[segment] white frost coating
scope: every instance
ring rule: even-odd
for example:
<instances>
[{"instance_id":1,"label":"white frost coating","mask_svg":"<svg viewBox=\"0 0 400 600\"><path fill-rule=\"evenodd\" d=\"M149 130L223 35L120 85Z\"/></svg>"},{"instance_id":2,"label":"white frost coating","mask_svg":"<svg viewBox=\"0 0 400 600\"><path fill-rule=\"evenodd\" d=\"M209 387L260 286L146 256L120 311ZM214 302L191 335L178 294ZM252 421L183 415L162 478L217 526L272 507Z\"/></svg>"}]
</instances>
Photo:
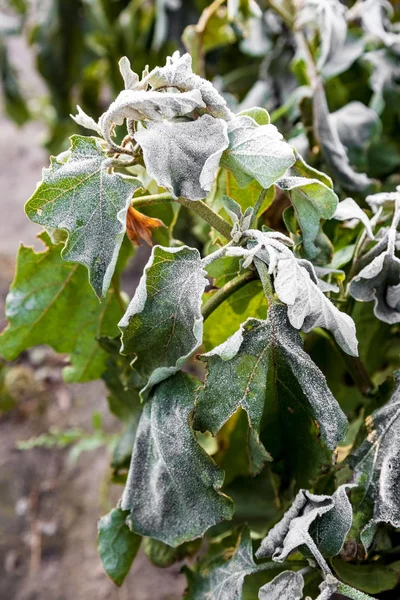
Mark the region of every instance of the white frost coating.
<instances>
[{"instance_id":1,"label":"white frost coating","mask_svg":"<svg viewBox=\"0 0 400 600\"><path fill-rule=\"evenodd\" d=\"M153 88L175 88L181 91L187 91L195 89L199 90L203 100L206 105L206 112L214 117L221 118L228 121L234 117L233 113L228 109L225 99L219 94L214 86L208 81L193 73L192 68L192 57L187 53L181 57L177 50L171 57L167 57L166 66L162 67L157 67L151 71L145 81L150 84Z\"/></svg>"},{"instance_id":2,"label":"white frost coating","mask_svg":"<svg viewBox=\"0 0 400 600\"><path fill-rule=\"evenodd\" d=\"M188 114L197 108L206 107L198 90L194 90L182 93L165 93L153 91L146 91L142 90L136 91L130 89L122 91L108 109L101 117L99 122L103 136L109 144L112 144L112 135L114 124L118 125L122 125L125 119L131 119L137 121L147 120L160 121L164 118L171 119L177 116L182 116Z\"/></svg>"},{"instance_id":3,"label":"white frost coating","mask_svg":"<svg viewBox=\"0 0 400 600\"><path fill-rule=\"evenodd\" d=\"M391 399L381 408L373 412L366 422L368 434L366 440L350 455L350 464L354 471L355 480L361 487L367 500L374 503L373 518L364 528L361 534L361 539L367 551L373 538L373 534L376 524L382 522L389 523L394 527L400 527L400 451L399 447L400 431L400 382L397 376L397 387Z\"/></svg>"},{"instance_id":4,"label":"white frost coating","mask_svg":"<svg viewBox=\"0 0 400 600\"><path fill-rule=\"evenodd\" d=\"M387 205L391 205L399 200L400 192L399 191L395 192L386 192L369 195L366 197L366 201L369 205L374 213L375 214L377 213L380 207ZM400 190L400 186L396 189Z\"/></svg>"},{"instance_id":5,"label":"white frost coating","mask_svg":"<svg viewBox=\"0 0 400 600\"><path fill-rule=\"evenodd\" d=\"M140 376L147 382L140 393L144 398L153 386L167 378L178 370L192 353L201 345L203 330L203 318L201 313L202 295L207 284L206 273L203 268L199 252L195 249L185 246L170 248L155 246L144 270L134 296L118 325L122 333L121 353L134 356L132 363ZM182 254L182 258L175 261L164 257L163 252L169 255ZM158 273L161 263L167 264L163 277ZM154 336L153 348L149 346L148 335ZM166 268L171 270L166 274Z\"/></svg>"},{"instance_id":6,"label":"white frost coating","mask_svg":"<svg viewBox=\"0 0 400 600\"><path fill-rule=\"evenodd\" d=\"M236 116L228 125L229 147L222 157L221 164L233 173L240 186L244 186L252 179L256 179L264 188L268 188L284 174L288 168L294 164L295 160L293 149L284 141L282 136L274 125L269 124L260 126L249 116Z\"/></svg>"},{"instance_id":7,"label":"white frost coating","mask_svg":"<svg viewBox=\"0 0 400 600\"><path fill-rule=\"evenodd\" d=\"M230 338L213 349L204 355L204 357L209 357L217 355L223 360L226 361L231 359L236 356L243 342L243 333L246 329L247 321L240 325L239 330L233 334Z\"/></svg>"},{"instance_id":8,"label":"white frost coating","mask_svg":"<svg viewBox=\"0 0 400 600\"><path fill-rule=\"evenodd\" d=\"M347 198L340 202L332 218L342 221L356 220L361 222L364 226L366 230L367 234L370 239L375 239L371 226L371 222L366 214L352 198Z\"/></svg>"},{"instance_id":9,"label":"white frost coating","mask_svg":"<svg viewBox=\"0 0 400 600\"><path fill-rule=\"evenodd\" d=\"M301 574L293 571L284 571L277 576L270 582L260 588L258 596L259 600L300 600L303 596L304 580Z\"/></svg>"},{"instance_id":10,"label":"white frost coating","mask_svg":"<svg viewBox=\"0 0 400 600\"><path fill-rule=\"evenodd\" d=\"M124 85L126 90L132 90L137 89L139 82L139 78L137 74L131 69L131 65L129 59L125 56L120 59L118 64L121 75L124 81Z\"/></svg>"},{"instance_id":11,"label":"white frost coating","mask_svg":"<svg viewBox=\"0 0 400 600\"><path fill-rule=\"evenodd\" d=\"M274 561L283 562L293 550L305 544L312 553L322 569L326 573L331 572L322 555L331 556L339 553L352 524L352 508L346 494L346 488L353 486L345 485L339 487L332 496L311 494L308 490L301 489L296 496L291 507L282 518L270 531L262 543L256 554L257 558L264 558L271 557Z\"/></svg>"},{"instance_id":12,"label":"white frost coating","mask_svg":"<svg viewBox=\"0 0 400 600\"><path fill-rule=\"evenodd\" d=\"M321 53L317 63L320 69L327 63L334 60L335 56L342 48L345 42L347 34L346 9L338 0L305 0L303 3L303 8L299 11L296 23L299 28L309 24L314 24L318 30L321 43Z\"/></svg>"},{"instance_id":13,"label":"white frost coating","mask_svg":"<svg viewBox=\"0 0 400 600\"><path fill-rule=\"evenodd\" d=\"M329 285L317 279L312 264L305 260L298 260L283 242L292 241L281 234L264 233L256 230L249 230L243 235L250 239L254 239L258 242L255 247L248 249L236 247L227 250L227 256L241 256L245 258L244 265L248 266L253 259L257 257L268 265L269 273L274 276L274 285L277 296L282 302L288 306L288 317L291 325L297 329L301 329L306 333L317 327L322 327L331 330L337 342L344 351L354 356L358 356L355 325L350 316L340 311L336 307L323 293L323 289L332 289Z\"/></svg>"},{"instance_id":14,"label":"white frost coating","mask_svg":"<svg viewBox=\"0 0 400 600\"><path fill-rule=\"evenodd\" d=\"M183 122L149 122L147 128L139 131L135 134L135 139L142 148L147 171L152 178L161 186L167 188L175 198L182 197L194 200L203 199L211 188L218 166L219 159L229 142L227 134L227 125L225 121L204 115L195 121Z\"/></svg>"},{"instance_id":15,"label":"white frost coating","mask_svg":"<svg viewBox=\"0 0 400 600\"><path fill-rule=\"evenodd\" d=\"M102 130L100 126L93 118L89 116L83 111L79 105L77 105L78 114L74 116L70 115L75 122L79 125L85 128L96 131L100 136L103 136ZM61 163L62 159L60 154L57 158Z\"/></svg>"}]
</instances>

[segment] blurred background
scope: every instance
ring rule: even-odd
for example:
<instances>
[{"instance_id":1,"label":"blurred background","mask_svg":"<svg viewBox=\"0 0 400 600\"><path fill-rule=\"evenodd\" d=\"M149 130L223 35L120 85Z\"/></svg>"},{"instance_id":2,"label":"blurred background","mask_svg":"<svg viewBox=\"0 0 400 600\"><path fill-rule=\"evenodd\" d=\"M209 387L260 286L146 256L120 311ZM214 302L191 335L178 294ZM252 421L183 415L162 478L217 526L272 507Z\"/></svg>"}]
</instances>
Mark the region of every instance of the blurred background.
<instances>
[{"instance_id":1,"label":"blurred background","mask_svg":"<svg viewBox=\"0 0 400 600\"><path fill-rule=\"evenodd\" d=\"M273 121L311 164L320 168L324 161L314 153L310 124L310 88L303 60L297 58L292 35L266 0L207 1L191 0L0 0L0 73L1 87L0 146L0 321L4 327L4 300L13 277L16 253L21 242L41 248L35 238L38 230L25 216L23 208L41 177L41 168L48 165L48 154L57 154L68 147L68 137L79 129L69 116L79 104L85 112L97 119L123 87L117 64L120 56L128 56L136 73L165 63L165 58L177 49L191 51L195 71L213 81L235 112L256 105L269 109ZM0 364L0 598L6 600L164 600L181 598L186 584L178 564L164 571L155 568L142 553L119 591L104 575L96 549L97 519L114 505L122 489L110 485L109 454L118 425L107 409L106 393L101 382L66 386L60 373L65 361L47 348L38 347L24 354L15 365ZM355 14L339 51L324 62L323 75L329 110L353 168L379 181L380 189L392 189L399 183L400 149L399 127L400 117L398 3L392 2L392 10ZM124 288L132 295L149 249L140 247L125 277ZM326 23L315 28L315 43L320 45L328 34ZM275 228L273 209L266 220Z\"/></svg>"}]
</instances>

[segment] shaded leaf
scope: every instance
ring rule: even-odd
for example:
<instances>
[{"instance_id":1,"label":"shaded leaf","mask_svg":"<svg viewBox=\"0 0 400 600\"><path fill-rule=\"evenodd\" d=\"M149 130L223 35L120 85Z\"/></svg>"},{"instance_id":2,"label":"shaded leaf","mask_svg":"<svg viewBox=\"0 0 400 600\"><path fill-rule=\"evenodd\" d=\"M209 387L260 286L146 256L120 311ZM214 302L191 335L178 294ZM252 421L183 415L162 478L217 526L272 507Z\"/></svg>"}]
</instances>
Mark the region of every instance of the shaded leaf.
<instances>
[{"instance_id":1,"label":"shaded leaf","mask_svg":"<svg viewBox=\"0 0 400 600\"><path fill-rule=\"evenodd\" d=\"M301 574L291 571L284 571L278 575L269 583L263 586L259 591L259 600L301 600L303 596L304 581Z\"/></svg>"},{"instance_id":2,"label":"shaded leaf","mask_svg":"<svg viewBox=\"0 0 400 600\"><path fill-rule=\"evenodd\" d=\"M198 250L186 247L166 248L155 246L145 269L134 296L119 324L122 334L122 354L134 356L134 366L140 377L147 381L147 389L177 371L191 354L200 346L202 339L203 319L201 313L201 301L203 292L207 283Z\"/></svg>"},{"instance_id":3,"label":"shaded leaf","mask_svg":"<svg viewBox=\"0 0 400 600\"><path fill-rule=\"evenodd\" d=\"M197 442L190 424L190 417L193 406L196 381L181 372L158 385L145 405L137 431L127 483L123 495L121 505L124 510L130 510L129 522L135 532L154 538L174 547L203 535L208 528L222 520L231 518L233 510L231 500L219 492L223 482L223 473Z\"/></svg>"},{"instance_id":4,"label":"shaded leaf","mask_svg":"<svg viewBox=\"0 0 400 600\"><path fill-rule=\"evenodd\" d=\"M210 190L216 174L222 153L228 145L228 140L225 121L204 115L195 121L173 121L149 122L146 129L139 130L135 135L135 139L142 148L147 171L149 175L155 179L159 185L166 188L176 197L180 196L193 200L198 200L204 198Z\"/></svg>"},{"instance_id":5,"label":"shaded leaf","mask_svg":"<svg viewBox=\"0 0 400 600\"><path fill-rule=\"evenodd\" d=\"M267 322L249 318L231 338L201 358L207 363L207 375L204 387L199 389L194 420L195 428L215 434L240 406L247 412L250 424L256 434L260 433L263 420L268 423L269 428L276 427L284 429L284 416L288 410L301 413L305 412L319 423L323 439L330 448L335 448L339 440L343 438L346 428L346 419L328 388L324 377L302 348L301 340L296 331L291 328L287 321L286 308L275 306L269 309ZM268 448L273 455L273 448Z\"/></svg>"},{"instance_id":6,"label":"shaded leaf","mask_svg":"<svg viewBox=\"0 0 400 600\"><path fill-rule=\"evenodd\" d=\"M400 527L400 505L399 501L400 487L399 483L400 455L398 444L400 432L400 391L399 378L396 379L397 387L389 402L371 414L366 420L367 436L360 446L350 456L350 464L354 471L355 479L362 492L362 497L355 507L357 511L364 511L366 506L373 506L372 518L365 526L361 533L361 539L367 551L371 543L377 524L382 522L390 524L394 527Z\"/></svg>"},{"instance_id":7,"label":"shaded leaf","mask_svg":"<svg viewBox=\"0 0 400 600\"><path fill-rule=\"evenodd\" d=\"M296 162L291 167L282 179L276 180L276 185L288 194L295 210L302 233L304 249L307 257L315 258L321 250L316 245L320 232L320 219L329 219L333 216L338 204L338 199L333 189L332 182L329 177L306 164L300 155L295 151Z\"/></svg>"},{"instance_id":8,"label":"shaded leaf","mask_svg":"<svg viewBox=\"0 0 400 600\"><path fill-rule=\"evenodd\" d=\"M371 186L372 182L365 173L359 173L353 170L350 163L344 147L340 139L336 128L330 117L329 111L324 89L320 81L314 86L313 105L314 131L320 146L323 157L336 181L340 184L343 189L351 191L363 192Z\"/></svg>"},{"instance_id":9,"label":"shaded leaf","mask_svg":"<svg viewBox=\"0 0 400 600\"><path fill-rule=\"evenodd\" d=\"M245 187L255 178L264 188L268 188L283 175L286 171L295 161L292 148L285 142L275 126L270 124L260 126L251 118L247 116L236 116L228 125L229 146L222 156L221 165L233 173L240 187Z\"/></svg>"},{"instance_id":10,"label":"shaded leaf","mask_svg":"<svg viewBox=\"0 0 400 600\"><path fill-rule=\"evenodd\" d=\"M64 379L69 382L82 382L100 378L106 367L107 353L100 348L96 338L103 336L114 337L118 332L116 324L122 313L122 309L114 290L110 290L101 305L94 294L87 280L86 270L82 266L64 261L60 256L61 245L52 246L46 233L42 233L41 238L48 247L44 252L35 253L33 249L21 246L17 260L17 272L6 301L6 315L9 325L0 337L0 353L8 360L14 360L23 351L36 345L47 344L57 352L70 354L71 366L64 368Z\"/></svg>"},{"instance_id":11,"label":"shaded leaf","mask_svg":"<svg viewBox=\"0 0 400 600\"><path fill-rule=\"evenodd\" d=\"M50 167L43 170L43 180L26 205L26 214L33 222L67 231L68 239L62 252L62 257L66 260L80 263L86 266L89 272L89 281L98 296L105 296L113 274L124 235L126 223L126 213L134 190L142 186L138 179L107 172L110 165L99 139L74 135L71 139L72 145L69 152L52 159Z\"/></svg>"},{"instance_id":12,"label":"shaded leaf","mask_svg":"<svg viewBox=\"0 0 400 600\"><path fill-rule=\"evenodd\" d=\"M141 537L133 533L126 524L127 512L117 508L100 519L98 526L98 550L103 567L108 576L113 580L116 585L121 586L131 567L133 561L139 549L141 541Z\"/></svg>"},{"instance_id":13,"label":"shaded leaf","mask_svg":"<svg viewBox=\"0 0 400 600\"><path fill-rule=\"evenodd\" d=\"M249 531L246 526L239 534L236 545L233 551L233 556L228 560L218 558L208 563L202 564L193 572L186 569L186 573L189 581L189 587L185 597L188 600L207 600L212 598L214 600L240 600L242 596L242 590L245 577L262 569L263 565L257 565L254 561L253 557L252 544Z\"/></svg>"},{"instance_id":14,"label":"shaded leaf","mask_svg":"<svg viewBox=\"0 0 400 600\"><path fill-rule=\"evenodd\" d=\"M398 585L400 570L400 561L385 565L374 562L369 564L355 564L344 561L336 557L333 561L333 568L340 579L344 582L364 592L372 594L376 594L393 589Z\"/></svg>"}]
</instances>

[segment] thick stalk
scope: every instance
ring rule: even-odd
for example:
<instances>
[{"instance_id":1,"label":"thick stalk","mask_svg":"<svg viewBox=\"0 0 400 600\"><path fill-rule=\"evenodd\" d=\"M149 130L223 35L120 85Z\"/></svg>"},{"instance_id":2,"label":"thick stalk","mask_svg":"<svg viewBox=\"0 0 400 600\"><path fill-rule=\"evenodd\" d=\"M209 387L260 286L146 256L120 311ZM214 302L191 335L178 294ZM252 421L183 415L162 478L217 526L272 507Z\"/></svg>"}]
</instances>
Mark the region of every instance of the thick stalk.
<instances>
[{"instance_id":1,"label":"thick stalk","mask_svg":"<svg viewBox=\"0 0 400 600\"><path fill-rule=\"evenodd\" d=\"M186 208L190 209L198 215L227 239L231 240L231 224L215 212L204 202L200 200L195 201L182 198L175 199L168 191L164 193L149 195L132 199L131 205L135 208L170 202L177 202Z\"/></svg>"},{"instance_id":2,"label":"thick stalk","mask_svg":"<svg viewBox=\"0 0 400 600\"><path fill-rule=\"evenodd\" d=\"M205 321L212 312L216 310L221 303L238 290L246 285L255 279L256 275L254 271L249 271L239 275L227 283L216 292L213 295L202 307L202 314Z\"/></svg>"},{"instance_id":3,"label":"thick stalk","mask_svg":"<svg viewBox=\"0 0 400 600\"><path fill-rule=\"evenodd\" d=\"M268 269L265 263L259 259L255 257L254 262L263 287L264 293L268 301L272 303L276 301L274 297L274 291L269 273L268 274Z\"/></svg>"},{"instance_id":4,"label":"thick stalk","mask_svg":"<svg viewBox=\"0 0 400 600\"><path fill-rule=\"evenodd\" d=\"M267 189L263 189L259 195L259 196L253 208L253 216L250 224L250 228L257 227L258 213L260 210L265 198L268 191Z\"/></svg>"}]
</instances>

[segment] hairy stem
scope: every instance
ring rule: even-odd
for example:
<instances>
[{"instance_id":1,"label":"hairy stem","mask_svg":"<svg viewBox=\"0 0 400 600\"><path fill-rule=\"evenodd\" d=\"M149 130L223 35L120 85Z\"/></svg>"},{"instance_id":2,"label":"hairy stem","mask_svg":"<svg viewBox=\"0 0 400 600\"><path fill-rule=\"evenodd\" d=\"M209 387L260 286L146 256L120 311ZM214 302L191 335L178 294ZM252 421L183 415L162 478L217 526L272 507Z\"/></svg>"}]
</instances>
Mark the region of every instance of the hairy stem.
<instances>
[{"instance_id":1,"label":"hairy stem","mask_svg":"<svg viewBox=\"0 0 400 600\"><path fill-rule=\"evenodd\" d=\"M184 207L192 210L227 239L231 240L231 231L232 227L231 224L215 212L204 202L200 200L196 201L188 200L183 198L179 198L178 201Z\"/></svg>"},{"instance_id":2,"label":"hairy stem","mask_svg":"<svg viewBox=\"0 0 400 600\"><path fill-rule=\"evenodd\" d=\"M259 196L253 208L253 216L249 228L256 227L257 225L257 217L265 198L268 191L267 189L263 189L259 195Z\"/></svg>"},{"instance_id":3,"label":"hairy stem","mask_svg":"<svg viewBox=\"0 0 400 600\"><path fill-rule=\"evenodd\" d=\"M341 582L338 582L337 592L344 595L348 598L355 600L374 600L373 597L372 597Z\"/></svg>"},{"instance_id":4,"label":"hairy stem","mask_svg":"<svg viewBox=\"0 0 400 600\"><path fill-rule=\"evenodd\" d=\"M186 208L190 209L198 215L227 239L231 240L231 224L219 215L204 202L200 200L195 201L182 198L175 199L168 191L164 193L156 194L139 197L133 199L131 205L135 208L157 204L173 202L177 202Z\"/></svg>"},{"instance_id":5,"label":"hairy stem","mask_svg":"<svg viewBox=\"0 0 400 600\"><path fill-rule=\"evenodd\" d=\"M268 274L268 269L265 263L259 259L255 257L254 262L263 287L264 293L266 297L269 302L276 302L274 295L274 291L269 273Z\"/></svg>"},{"instance_id":6,"label":"hairy stem","mask_svg":"<svg viewBox=\"0 0 400 600\"><path fill-rule=\"evenodd\" d=\"M256 278L256 275L254 271L248 271L237 276L222 287L216 292L213 295L202 307L202 313L204 320L208 318L213 311L224 301L230 296L238 290L243 287Z\"/></svg>"}]
</instances>

